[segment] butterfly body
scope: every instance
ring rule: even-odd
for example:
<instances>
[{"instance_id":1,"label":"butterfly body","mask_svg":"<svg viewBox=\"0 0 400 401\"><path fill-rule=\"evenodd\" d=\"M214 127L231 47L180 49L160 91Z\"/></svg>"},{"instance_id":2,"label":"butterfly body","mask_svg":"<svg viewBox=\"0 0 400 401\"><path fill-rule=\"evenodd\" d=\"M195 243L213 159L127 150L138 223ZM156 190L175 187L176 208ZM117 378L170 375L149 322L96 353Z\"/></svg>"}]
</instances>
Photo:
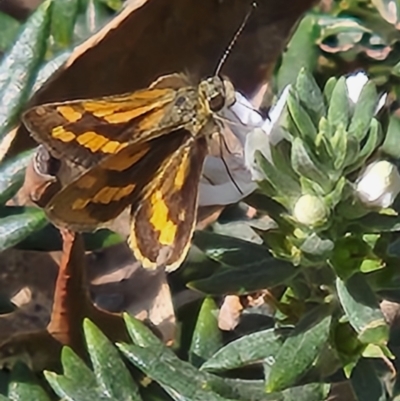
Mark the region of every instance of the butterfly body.
<instances>
[{"instance_id":1,"label":"butterfly body","mask_svg":"<svg viewBox=\"0 0 400 401\"><path fill-rule=\"evenodd\" d=\"M202 81L197 85L189 85L186 77L173 75L160 78L148 88L128 94L87 100L80 100L36 106L24 114L23 121L37 142L43 144L54 157L67 159L83 167L83 172L54 195L44 207L48 217L57 225L77 231L92 230L115 218L127 207L131 207L131 228L128 242L136 257L144 267L153 268L164 265L169 271L179 267L187 253L196 221L198 186L208 147L207 138L220 130L220 125L214 116L217 111L234 102L234 91L230 82L216 76Z\"/></svg>"}]
</instances>

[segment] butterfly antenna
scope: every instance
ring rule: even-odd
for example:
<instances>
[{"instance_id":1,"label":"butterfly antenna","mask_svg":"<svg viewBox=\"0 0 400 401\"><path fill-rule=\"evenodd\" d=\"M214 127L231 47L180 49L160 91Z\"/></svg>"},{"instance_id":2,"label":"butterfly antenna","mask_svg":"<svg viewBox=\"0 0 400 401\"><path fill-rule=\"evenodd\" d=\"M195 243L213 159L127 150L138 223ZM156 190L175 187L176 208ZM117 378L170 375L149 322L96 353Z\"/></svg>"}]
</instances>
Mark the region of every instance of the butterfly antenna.
<instances>
[{"instance_id":1,"label":"butterfly antenna","mask_svg":"<svg viewBox=\"0 0 400 401\"><path fill-rule=\"evenodd\" d=\"M235 45L238 38L247 24L248 20L251 15L253 11L257 6L256 2L253 2L244 19L228 46L220 60L216 68L215 72L215 76L218 76L222 69L234 45Z\"/></svg>"},{"instance_id":2,"label":"butterfly antenna","mask_svg":"<svg viewBox=\"0 0 400 401\"><path fill-rule=\"evenodd\" d=\"M243 195L243 191L242 191L232 175L230 171L229 167L226 162L223 156L222 143L226 146L225 147L230 154L231 154L230 150L228 147L224 137L220 133L219 137L220 147L220 157L223 163L227 173L229 177L240 194Z\"/></svg>"}]
</instances>

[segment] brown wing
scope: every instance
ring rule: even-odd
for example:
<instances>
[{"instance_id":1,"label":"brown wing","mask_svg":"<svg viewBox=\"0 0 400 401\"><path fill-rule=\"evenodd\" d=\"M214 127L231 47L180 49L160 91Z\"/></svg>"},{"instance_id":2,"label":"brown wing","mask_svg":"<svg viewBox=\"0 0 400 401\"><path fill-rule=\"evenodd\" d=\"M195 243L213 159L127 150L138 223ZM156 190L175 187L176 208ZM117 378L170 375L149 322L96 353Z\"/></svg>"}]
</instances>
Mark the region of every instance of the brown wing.
<instances>
[{"instance_id":1,"label":"brown wing","mask_svg":"<svg viewBox=\"0 0 400 401\"><path fill-rule=\"evenodd\" d=\"M198 186L207 150L207 142L203 136L196 139L190 138L186 145L179 148L165 164L162 169L163 173L142 192L141 197L133 203L131 212L132 216L131 231L128 241L137 259L141 261L144 268L155 268L163 265L167 270L171 271L179 267L186 255L189 248L196 221L198 190Z\"/></svg>"},{"instance_id":2,"label":"brown wing","mask_svg":"<svg viewBox=\"0 0 400 401\"><path fill-rule=\"evenodd\" d=\"M165 117L169 115L178 91L168 88L151 88L124 95L113 96L90 100L79 100L68 102L47 104L34 107L23 114L23 121L29 131L36 141L46 146L55 158L65 158L88 168L96 164L104 157L117 153L131 143L138 143L163 134L166 128L170 131L186 124L186 119L182 118L174 125Z\"/></svg>"},{"instance_id":3,"label":"brown wing","mask_svg":"<svg viewBox=\"0 0 400 401\"><path fill-rule=\"evenodd\" d=\"M115 218L130 204L137 204L142 198L143 189L150 182L155 182L166 160L170 160L180 147L184 145L191 137L189 132L182 129L143 143L130 144L118 153L105 158L74 181L65 187L53 197L45 207L47 215L56 225L69 228L76 231L83 231L92 229L103 223Z\"/></svg>"}]
</instances>

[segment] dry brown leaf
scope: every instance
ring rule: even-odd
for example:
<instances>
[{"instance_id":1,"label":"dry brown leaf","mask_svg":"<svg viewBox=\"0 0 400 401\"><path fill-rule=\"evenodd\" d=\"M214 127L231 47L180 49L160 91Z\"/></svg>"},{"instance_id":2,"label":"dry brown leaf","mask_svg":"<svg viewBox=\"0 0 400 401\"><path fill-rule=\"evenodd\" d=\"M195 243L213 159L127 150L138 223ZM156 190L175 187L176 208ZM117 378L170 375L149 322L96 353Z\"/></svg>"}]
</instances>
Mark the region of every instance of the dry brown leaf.
<instances>
[{"instance_id":1,"label":"dry brown leaf","mask_svg":"<svg viewBox=\"0 0 400 401\"><path fill-rule=\"evenodd\" d=\"M204 0L200 2L193 0L137 0L129 3L127 7L99 32L75 49L70 58L31 99L29 106L54 101L102 96L130 91L145 87L161 75L177 72L187 72L192 76L199 78L214 74L216 66L249 9L251 3L246 0L234 0L226 1ZM263 0L258 3L221 72L231 78L237 89L251 98L269 78L272 72L276 61L287 41L295 23L303 13L313 4L316 0L287 0L283 8L280 0ZM25 128L21 126L8 155L13 155L34 145Z\"/></svg>"},{"instance_id":2,"label":"dry brown leaf","mask_svg":"<svg viewBox=\"0 0 400 401\"><path fill-rule=\"evenodd\" d=\"M234 330L239 323L241 314L244 308L241 301L240 297L235 295L229 295L225 297L219 313L218 320L218 326L221 330L230 331Z\"/></svg>"}]
</instances>

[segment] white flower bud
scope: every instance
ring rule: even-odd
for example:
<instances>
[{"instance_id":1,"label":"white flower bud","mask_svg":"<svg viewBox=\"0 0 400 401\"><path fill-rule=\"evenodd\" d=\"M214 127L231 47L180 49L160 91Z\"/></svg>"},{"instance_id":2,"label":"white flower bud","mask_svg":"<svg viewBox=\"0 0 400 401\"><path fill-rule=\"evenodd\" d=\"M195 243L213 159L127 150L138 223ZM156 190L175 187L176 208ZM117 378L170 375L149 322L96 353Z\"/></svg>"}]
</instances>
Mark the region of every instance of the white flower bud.
<instances>
[{"instance_id":1,"label":"white flower bud","mask_svg":"<svg viewBox=\"0 0 400 401\"><path fill-rule=\"evenodd\" d=\"M394 200L400 191L400 175L396 166L387 161L381 160L370 164L365 170L362 175L356 183L356 191L359 198L363 204L369 207L375 207L386 208L392 205Z\"/></svg>"},{"instance_id":2,"label":"white flower bud","mask_svg":"<svg viewBox=\"0 0 400 401\"><path fill-rule=\"evenodd\" d=\"M309 226L315 226L323 224L326 220L329 214L329 210L324 203L323 200L316 196L308 194L301 196L297 201L294 208L293 213L294 218L300 223Z\"/></svg>"}]
</instances>

